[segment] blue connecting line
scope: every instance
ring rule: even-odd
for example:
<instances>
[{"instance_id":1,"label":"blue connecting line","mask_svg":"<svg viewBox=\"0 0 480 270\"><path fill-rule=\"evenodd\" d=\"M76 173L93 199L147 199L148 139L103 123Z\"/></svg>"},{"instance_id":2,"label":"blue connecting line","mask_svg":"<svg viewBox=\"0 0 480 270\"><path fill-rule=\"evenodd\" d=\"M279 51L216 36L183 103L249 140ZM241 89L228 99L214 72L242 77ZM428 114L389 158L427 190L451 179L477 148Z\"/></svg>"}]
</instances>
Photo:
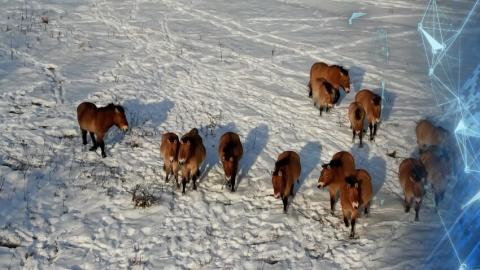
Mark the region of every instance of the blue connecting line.
<instances>
[{"instance_id":1,"label":"blue connecting line","mask_svg":"<svg viewBox=\"0 0 480 270\"><path fill-rule=\"evenodd\" d=\"M480 77L480 67L473 73L473 77L461 87L461 68L460 47L458 47L458 56L450 51L479 6L480 0L471 1L473 4L460 26L456 28L444 22L440 22L441 17L436 0L430 0L421 21L418 25L418 30L424 47L432 89L438 106L449 106L449 114L455 114L458 122L455 131L456 144L460 150L461 158L464 164L464 173L471 173L480 172L480 159L479 146L471 139L475 138L480 139L480 133L477 129L480 125L478 116L472 111L478 103L474 97L478 94L479 86L475 83ZM439 212L437 212L445 234L432 251L429 258L433 257L446 238L453 251L459 264L458 269L464 270L468 268L467 263L473 267L478 263L478 255L480 248L480 242L474 240L472 233L464 232L473 226L474 230L478 230L479 216L472 207L475 203L480 201L480 192L479 192L466 202L459 203L461 212L452 225L448 228ZM455 78L457 72L452 69L458 68L458 78ZM472 187L468 186L465 190L471 191ZM438 90L444 90L439 95ZM443 98L449 99L446 103ZM473 231L474 235L479 231Z\"/></svg>"},{"instance_id":2,"label":"blue connecting line","mask_svg":"<svg viewBox=\"0 0 480 270\"><path fill-rule=\"evenodd\" d=\"M353 19L356 19L361 17L367 15L367 13L361 12L353 12L351 16L348 21L351 26L352 24Z\"/></svg>"}]
</instances>

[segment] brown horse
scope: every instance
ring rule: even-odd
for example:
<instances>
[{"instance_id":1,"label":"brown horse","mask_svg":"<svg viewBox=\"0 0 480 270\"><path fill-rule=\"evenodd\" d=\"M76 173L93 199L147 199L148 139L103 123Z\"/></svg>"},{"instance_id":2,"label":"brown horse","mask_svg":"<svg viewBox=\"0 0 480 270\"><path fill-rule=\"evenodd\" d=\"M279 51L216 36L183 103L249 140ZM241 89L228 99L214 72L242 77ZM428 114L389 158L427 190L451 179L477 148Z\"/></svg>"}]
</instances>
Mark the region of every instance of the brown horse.
<instances>
[{"instance_id":1,"label":"brown horse","mask_svg":"<svg viewBox=\"0 0 480 270\"><path fill-rule=\"evenodd\" d=\"M329 82L322 78L312 81L312 98L315 106L319 106L320 116L321 116L324 109L327 113L331 109L338 99L339 95L339 91L332 86Z\"/></svg>"},{"instance_id":2,"label":"brown horse","mask_svg":"<svg viewBox=\"0 0 480 270\"><path fill-rule=\"evenodd\" d=\"M198 133L198 129L194 128L187 133L188 134L183 135L180 141L180 145L179 149L178 158L179 163L182 173L182 185L183 187L182 192L184 195L185 191L187 182L191 180L193 181L193 189L196 190L196 181L200 174L200 167L205 158L206 154L206 150L203 144L203 140Z\"/></svg>"},{"instance_id":3,"label":"brown horse","mask_svg":"<svg viewBox=\"0 0 480 270\"><path fill-rule=\"evenodd\" d=\"M348 70L338 65L329 65L325 63L321 62L317 62L312 65L310 72L310 79L308 84L309 90L309 97L312 97L312 82L320 78L323 78L331 84L332 84L335 89L342 87L347 94L350 92L350 79Z\"/></svg>"},{"instance_id":4,"label":"brown horse","mask_svg":"<svg viewBox=\"0 0 480 270\"><path fill-rule=\"evenodd\" d=\"M274 170L272 174L272 183L274 191L274 196L276 199L281 198L283 203L284 211L286 214L288 203L288 197L294 193L294 182L299 180L300 175L301 171L301 167L300 156L296 152L290 151L285 151L280 154L275 164Z\"/></svg>"},{"instance_id":5,"label":"brown horse","mask_svg":"<svg viewBox=\"0 0 480 270\"><path fill-rule=\"evenodd\" d=\"M359 209L364 206L364 212L366 216L369 211L370 203L373 195L373 191L372 186L371 177L367 171L362 169L357 169L354 175L349 176L345 178L345 183L341 190L341 200L342 210L345 226L348 227L351 220L351 229L350 238L354 238L355 234L355 228L356 220L359 215Z\"/></svg>"},{"instance_id":6,"label":"brown horse","mask_svg":"<svg viewBox=\"0 0 480 270\"><path fill-rule=\"evenodd\" d=\"M363 145L363 131L365 115L366 114L364 109L362 105L358 102L352 102L349 107L348 116L351 124L352 134L353 134L352 143L354 143L356 134L360 135L359 136L360 143L360 147L364 146Z\"/></svg>"},{"instance_id":7,"label":"brown horse","mask_svg":"<svg viewBox=\"0 0 480 270\"><path fill-rule=\"evenodd\" d=\"M104 146L104 137L107 131L114 125L125 132L128 130L128 124L123 107L119 105L110 104L104 107L97 108L95 104L88 102L82 102L77 108L77 118L82 134L83 145L87 145L87 132L89 132L92 140L93 145L90 149L90 151L95 151L100 145L102 157L106 157Z\"/></svg>"},{"instance_id":8,"label":"brown horse","mask_svg":"<svg viewBox=\"0 0 480 270\"><path fill-rule=\"evenodd\" d=\"M427 120L420 120L416 126L416 132L417 142L419 149L420 154L429 147L433 145L443 147L448 149L449 145L449 134L447 130L442 127L434 125L433 123Z\"/></svg>"},{"instance_id":9,"label":"brown horse","mask_svg":"<svg viewBox=\"0 0 480 270\"><path fill-rule=\"evenodd\" d=\"M218 150L218 154L222 163L225 174L225 180L230 182L231 187L231 191L234 192L235 188L236 174L237 176L239 162L242 157L243 153L243 147L241 143L240 138L236 133L230 132L226 132L221 136L219 145Z\"/></svg>"},{"instance_id":10,"label":"brown horse","mask_svg":"<svg viewBox=\"0 0 480 270\"><path fill-rule=\"evenodd\" d=\"M356 93L355 101L361 103L365 111L369 126L370 132L370 141L373 141L375 136L376 136L378 124L380 122L381 112L381 97L370 90L364 89Z\"/></svg>"},{"instance_id":11,"label":"brown horse","mask_svg":"<svg viewBox=\"0 0 480 270\"><path fill-rule=\"evenodd\" d=\"M178 136L172 132L167 132L162 135L161 143L160 148L160 153L163 159L164 163L163 169L166 173L165 180L168 183L170 175L174 175L176 181L177 187L178 185L178 152L180 144Z\"/></svg>"},{"instance_id":12,"label":"brown horse","mask_svg":"<svg viewBox=\"0 0 480 270\"><path fill-rule=\"evenodd\" d=\"M400 163L399 168L399 178L400 184L404 192L404 196L405 212L408 213L414 201L415 201L415 221L419 221L419 212L422 200L424 194L423 187L427 173L423 165L419 160L412 158L407 158Z\"/></svg>"},{"instance_id":13,"label":"brown horse","mask_svg":"<svg viewBox=\"0 0 480 270\"><path fill-rule=\"evenodd\" d=\"M420 159L427 173L427 181L430 182L433 189L436 209L438 209L438 204L443 200L447 185L448 185L448 180L452 171L451 161L448 156L448 154L445 150L438 146L431 146L422 152Z\"/></svg>"},{"instance_id":14,"label":"brown horse","mask_svg":"<svg viewBox=\"0 0 480 270\"><path fill-rule=\"evenodd\" d=\"M342 151L337 153L333 156L331 161L327 164L322 165L322 169L321 174L318 180L318 189L328 187L330 198L331 214L334 215L334 208L336 200L337 192L341 189L345 182L345 178L355 174L355 162L353 157L350 153L345 151Z\"/></svg>"}]
</instances>

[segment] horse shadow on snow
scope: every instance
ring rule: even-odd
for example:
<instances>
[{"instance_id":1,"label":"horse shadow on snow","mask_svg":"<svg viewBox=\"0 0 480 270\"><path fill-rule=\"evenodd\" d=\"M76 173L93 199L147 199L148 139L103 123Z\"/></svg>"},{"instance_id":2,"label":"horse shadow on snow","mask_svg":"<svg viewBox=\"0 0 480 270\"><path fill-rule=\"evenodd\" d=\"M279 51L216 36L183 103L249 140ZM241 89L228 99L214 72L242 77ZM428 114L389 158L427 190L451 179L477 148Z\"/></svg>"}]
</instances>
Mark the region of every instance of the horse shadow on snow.
<instances>
[{"instance_id":1,"label":"horse shadow on snow","mask_svg":"<svg viewBox=\"0 0 480 270\"><path fill-rule=\"evenodd\" d=\"M237 188L243 180L248 174L252 167L263 150L266 146L268 141L269 134L269 130L267 124L261 124L250 130L243 144L244 150L244 154L240 162L239 167L239 172L237 178Z\"/></svg>"},{"instance_id":2,"label":"horse shadow on snow","mask_svg":"<svg viewBox=\"0 0 480 270\"><path fill-rule=\"evenodd\" d=\"M355 160L355 165L357 169L365 169L370 175L372 180L373 196L374 196L378 193L385 182L386 178L386 174L387 166L386 161L383 157L377 156L369 157L370 153L370 147L369 142L365 142L362 148L359 148L357 143L351 148L351 152Z\"/></svg>"},{"instance_id":3,"label":"horse shadow on snow","mask_svg":"<svg viewBox=\"0 0 480 270\"><path fill-rule=\"evenodd\" d=\"M143 126L148 125L153 127L157 127L163 123L167 117L170 110L174 107L174 103L170 99L165 99L161 102L145 103L137 98L132 100L128 100L120 104L124 107L127 120L129 124L129 130L126 134L114 126L109 132L106 138L106 144L115 144L123 140L125 136L127 136L136 130L137 130Z\"/></svg>"}]
</instances>

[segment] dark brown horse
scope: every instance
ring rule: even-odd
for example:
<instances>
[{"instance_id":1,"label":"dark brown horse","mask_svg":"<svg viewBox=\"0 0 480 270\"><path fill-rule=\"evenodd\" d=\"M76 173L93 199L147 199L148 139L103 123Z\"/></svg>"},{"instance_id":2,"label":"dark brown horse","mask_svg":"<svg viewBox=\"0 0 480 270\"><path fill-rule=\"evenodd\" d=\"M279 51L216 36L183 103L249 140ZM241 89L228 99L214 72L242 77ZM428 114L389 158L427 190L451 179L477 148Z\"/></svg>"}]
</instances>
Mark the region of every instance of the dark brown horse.
<instances>
[{"instance_id":1,"label":"dark brown horse","mask_svg":"<svg viewBox=\"0 0 480 270\"><path fill-rule=\"evenodd\" d=\"M321 174L318 181L318 188L321 189L327 187L329 191L330 197L331 214L334 215L334 210L336 199L337 193L342 187L345 183L345 178L355 174L355 162L353 157L350 153L345 151L341 151L336 153L328 164L322 165L322 169Z\"/></svg>"},{"instance_id":2,"label":"dark brown horse","mask_svg":"<svg viewBox=\"0 0 480 270\"><path fill-rule=\"evenodd\" d=\"M422 201L423 200L425 179L427 175L425 168L422 163L418 160L413 158L407 158L400 163L399 168L399 177L400 185L404 192L404 200L405 212L408 213L410 209L415 201L415 221L419 221L419 212Z\"/></svg>"},{"instance_id":3,"label":"dark brown horse","mask_svg":"<svg viewBox=\"0 0 480 270\"><path fill-rule=\"evenodd\" d=\"M318 106L320 113L321 117L324 109L328 113L330 109L332 109L334 105L338 100L339 94L339 90L334 88L329 82L322 78L312 81L312 99L314 103L314 106Z\"/></svg>"},{"instance_id":4,"label":"dark brown horse","mask_svg":"<svg viewBox=\"0 0 480 270\"><path fill-rule=\"evenodd\" d=\"M354 238L355 234L355 228L356 220L359 215L359 209L364 206L364 212L366 216L369 211L370 203L373 196L373 191L372 186L371 177L367 171L362 169L357 169L355 175L352 175L345 178L345 183L341 189L341 202L342 210L345 226L348 228L351 222L351 229L350 238Z\"/></svg>"},{"instance_id":5,"label":"dark brown horse","mask_svg":"<svg viewBox=\"0 0 480 270\"><path fill-rule=\"evenodd\" d=\"M90 149L90 151L95 151L100 145L102 157L106 157L105 150L104 137L108 130L114 125L125 132L128 130L128 124L123 107L119 105L110 104L104 107L97 108L95 104L88 102L82 102L77 108L77 118L82 134L83 145L87 145L87 132L89 132L92 140L93 145Z\"/></svg>"},{"instance_id":6,"label":"dark brown horse","mask_svg":"<svg viewBox=\"0 0 480 270\"><path fill-rule=\"evenodd\" d=\"M361 103L365 111L367 120L369 125L370 135L370 141L373 141L377 133L377 127L380 122L381 112L382 111L381 106L381 97L370 90L364 89L356 93L355 101Z\"/></svg>"},{"instance_id":7,"label":"dark brown horse","mask_svg":"<svg viewBox=\"0 0 480 270\"><path fill-rule=\"evenodd\" d=\"M365 111L362 106L361 103L357 102L352 102L349 107L348 113L348 117L350 121L351 125L352 133L353 137L352 138L352 143L356 142L355 141L355 136L358 134L360 142L360 147L364 146L363 145L363 131L365 115L366 115Z\"/></svg>"},{"instance_id":8,"label":"dark brown horse","mask_svg":"<svg viewBox=\"0 0 480 270\"><path fill-rule=\"evenodd\" d=\"M182 187L183 185L182 193L184 194L186 189L186 185L191 179L193 182L193 189L196 190L196 181L200 174L200 167L205 159L206 154L206 150L203 144L203 140L198 133L198 129L194 128L187 133L188 134L183 135L180 141L180 145L178 155L178 160L180 168L182 172Z\"/></svg>"},{"instance_id":9,"label":"dark brown horse","mask_svg":"<svg viewBox=\"0 0 480 270\"><path fill-rule=\"evenodd\" d=\"M284 209L284 213L288 212L287 211L288 201L288 197L294 193L294 185L295 181L298 182L301 172L301 165L300 156L296 152L290 151L285 151L278 156L272 176L272 183L274 191L274 196L276 199L281 198L283 203Z\"/></svg>"},{"instance_id":10,"label":"dark brown horse","mask_svg":"<svg viewBox=\"0 0 480 270\"><path fill-rule=\"evenodd\" d=\"M239 162L242 157L243 153L243 147L240 140L239 136L235 133L231 132L226 132L221 136L219 145L218 150L218 154L222 163L225 174L225 180L230 182L232 192L236 191L235 190L235 184L237 172L238 172Z\"/></svg>"}]
</instances>

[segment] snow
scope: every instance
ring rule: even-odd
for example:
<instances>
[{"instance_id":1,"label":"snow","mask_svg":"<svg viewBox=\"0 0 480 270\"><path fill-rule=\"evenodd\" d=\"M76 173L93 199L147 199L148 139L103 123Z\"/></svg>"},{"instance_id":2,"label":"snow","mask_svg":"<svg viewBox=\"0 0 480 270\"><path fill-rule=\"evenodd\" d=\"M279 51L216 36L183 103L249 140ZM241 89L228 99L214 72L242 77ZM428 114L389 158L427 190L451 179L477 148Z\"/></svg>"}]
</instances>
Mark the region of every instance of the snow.
<instances>
[{"instance_id":1,"label":"snow","mask_svg":"<svg viewBox=\"0 0 480 270\"><path fill-rule=\"evenodd\" d=\"M413 222L414 213L404 214L397 173L400 160L385 155L395 150L400 157L415 153L414 125L416 120L435 115L439 110L432 102L422 45L417 30L426 2L418 0L363 1L341 0L320 2L311 0L219 1L194 0L162 1L135 0L65 1L1 1L0 22L0 138L0 268L49 269L53 268L92 269L112 268L183 269L213 268L278 269L409 269L421 266L442 230L429 192L420 212L420 222ZM349 230L343 226L340 202L333 217L329 213L328 192L316 188L322 162L328 162L333 154L342 150L351 151L359 168L366 168L372 176L375 195L370 216L357 220L357 239L348 239ZM207 156L197 192L188 187L185 196L171 183L165 183L159 152L160 135L167 130L182 135L194 127L199 129L207 150ZM131 129L126 135L113 127L106 138L106 159L82 146L76 118L76 106L85 99L101 106L115 101L125 107ZM321 117L306 94L309 68L316 60L342 64L351 70L353 89L332 112ZM367 87L379 93L382 79L386 82L383 122L375 142L369 142L361 149L352 143L346 111L357 90ZM302 158L302 176L287 215L283 214L281 201L273 199L270 174L278 154L286 150L296 150ZM245 150L236 193L230 193L223 185L223 177L216 153L218 139L226 130L240 133ZM153 194L154 204L146 208L135 208L131 194L136 187ZM388 32L389 60L385 64L377 34L382 28ZM348 19L353 11L369 13L348 26ZM455 265L455 259L447 256L436 268ZM4 242L20 246L14 248L3 247ZM41 16L48 16L48 24L41 23Z\"/></svg>"}]
</instances>

